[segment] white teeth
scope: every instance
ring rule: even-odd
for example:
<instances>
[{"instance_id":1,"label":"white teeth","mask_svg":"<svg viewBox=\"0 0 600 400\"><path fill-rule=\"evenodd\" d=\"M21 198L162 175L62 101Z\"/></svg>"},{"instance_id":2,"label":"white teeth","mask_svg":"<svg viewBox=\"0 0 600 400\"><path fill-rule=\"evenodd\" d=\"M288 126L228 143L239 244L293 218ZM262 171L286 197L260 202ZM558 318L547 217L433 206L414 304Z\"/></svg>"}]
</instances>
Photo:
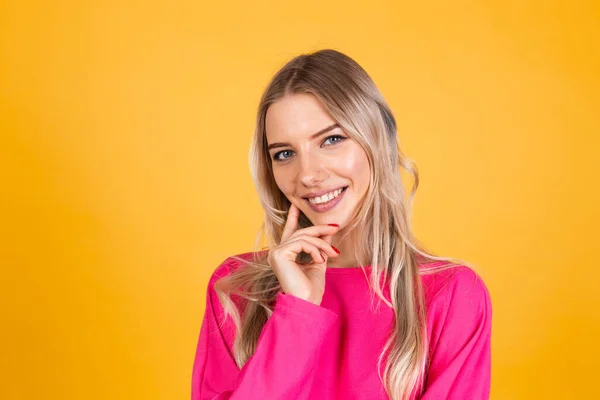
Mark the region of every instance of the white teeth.
<instances>
[{"instance_id":1,"label":"white teeth","mask_svg":"<svg viewBox=\"0 0 600 400\"><path fill-rule=\"evenodd\" d=\"M339 189L332 192L330 192L320 197L310 198L309 197L309 202L312 204L320 204L325 203L331 200L339 195L342 191L342 189Z\"/></svg>"}]
</instances>

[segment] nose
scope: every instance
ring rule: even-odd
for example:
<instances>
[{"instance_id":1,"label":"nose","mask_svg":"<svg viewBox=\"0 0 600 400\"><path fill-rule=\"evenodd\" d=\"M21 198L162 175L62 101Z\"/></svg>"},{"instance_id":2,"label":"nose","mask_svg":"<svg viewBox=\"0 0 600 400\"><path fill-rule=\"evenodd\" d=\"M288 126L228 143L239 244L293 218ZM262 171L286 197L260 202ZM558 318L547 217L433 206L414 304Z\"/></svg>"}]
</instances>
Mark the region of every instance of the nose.
<instances>
[{"instance_id":1,"label":"nose","mask_svg":"<svg viewBox=\"0 0 600 400\"><path fill-rule=\"evenodd\" d=\"M309 152L303 156L300 156L300 163L299 161L300 168L298 176L301 183L308 187L313 186L321 182L326 179L328 175L326 170L323 165L322 161L319 156L311 153L313 152Z\"/></svg>"}]
</instances>

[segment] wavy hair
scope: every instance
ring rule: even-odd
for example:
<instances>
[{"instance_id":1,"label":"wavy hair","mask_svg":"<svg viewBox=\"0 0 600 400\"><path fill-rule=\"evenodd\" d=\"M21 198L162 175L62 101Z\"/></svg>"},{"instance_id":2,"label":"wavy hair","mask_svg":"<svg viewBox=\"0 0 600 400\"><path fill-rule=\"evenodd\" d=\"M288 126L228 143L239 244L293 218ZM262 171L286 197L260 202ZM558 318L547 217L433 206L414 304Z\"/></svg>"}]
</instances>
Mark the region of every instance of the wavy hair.
<instances>
[{"instance_id":1,"label":"wavy hair","mask_svg":"<svg viewBox=\"0 0 600 400\"><path fill-rule=\"evenodd\" d=\"M267 146L265 122L268 107L285 96L301 93L313 94L347 135L358 142L367 155L371 171L369 189L358 206L350 224L338 232L344 241L348 237L356 243L354 255L360 266L372 265L369 283L373 307L374 294L389 307L393 308L395 319L387 341L378 360L378 375L390 399L397 400L411 399L422 393L428 366L428 349L425 305L420 275L432 273L459 265L470 265L462 260L437 256L426 250L413 235L410 218L411 205L419 183L419 176L415 163L403 154L398 143L396 121L391 110L373 81L364 69L350 57L334 49L326 49L297 56L285 64L274 76L264 92L259 104L254 137L249 154L250 169L265 215L256 239L252 259L231 256L243 265L216 282L214 288L225 311L225 318L231 317L237 329L233 349L235 361L240 369L254 353L263 327L272 314L276 297L281 287L273 271L267 262L267 251L260 251L280 243L290 202L279 189L275 181ZM413 185L407 201L400 171L403 167L413 177ZM299 218L298 229L312 226L311 222L302 212ZM310 256L303 252L296 261L302 264L310 261ZM245 300L243 309L237 307L233 295ZM384 296L383 289L389 280L390 301ZM385 367L382 377L381 366L385 359ZM266 243L266 247L259 248L261 243Z\"/></svg>"}]
</instances>

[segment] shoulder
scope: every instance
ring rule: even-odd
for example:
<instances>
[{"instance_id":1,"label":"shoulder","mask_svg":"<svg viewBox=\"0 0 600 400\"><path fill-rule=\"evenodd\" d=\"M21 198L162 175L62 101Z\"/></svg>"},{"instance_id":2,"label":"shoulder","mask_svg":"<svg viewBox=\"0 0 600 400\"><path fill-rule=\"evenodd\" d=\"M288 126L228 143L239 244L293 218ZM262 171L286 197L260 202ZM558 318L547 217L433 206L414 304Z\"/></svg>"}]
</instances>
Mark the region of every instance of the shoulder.
<instances>
[{"instance_id":1,"label":"shoulder","mask_svg":"<svg viewBox=\"0 0 600 400\"><path fill-rule=\"evenodd\" d=\"M455 322L466 323L480 323L491 318L491 298L490 293L482 277L470 267L463 265L458 265L429 275L422 275L423 286L429 319L434 320L438 319L447 320L450 316Z\"/></svg>"},{"instance_id":2,"label":"shoulder","mask_svg":"<svg viewBox=\"0 0 600 400\"><path fill-rule=\"evenodd\" d=\"M223 306L217 292L217 282L221 279L227 277L244 265L245 265L245 261L254 261L255 252L247 252L229 256L219 263L213 270L206 285L207 306L210 302L213 308L213 311L217 317L221 318L223 314ZM239 309L245 302L235 295L230 298ZM262 252L258 252L259 255Z\"/></svg>"},{"instance_id":3,"label":"shoulder","mask_svg":"<svg viewBox=\"0 0 600 400\"><path fill-rule=\"evenodd\" d=\"M235 271L239 268L244 265L244 261L253 261L255 256L256 255L260 255L264 253L264 250L259 252L247 252L233 255L229 256L216 266L211 274L209 282L209 286L215 285L213 284L220 279L229 275Z\"/></svg>"},{"instance_id":4,"label":"shoulder","mask_svg":"<svg viewBox=\"0 0 600 400\"><path fill-rule=\"evenodd\" d=\"M425 296L429 301L433 301L441 297L469 296L470 297L482 298L489 297L489 291L482 277L475 271L471 268L465 265L454 265L452 267L428 274L422 274L421 277ZM421 266L421 270L425 271L429 265L426 267Z\"/></svg>"}]
</instances>

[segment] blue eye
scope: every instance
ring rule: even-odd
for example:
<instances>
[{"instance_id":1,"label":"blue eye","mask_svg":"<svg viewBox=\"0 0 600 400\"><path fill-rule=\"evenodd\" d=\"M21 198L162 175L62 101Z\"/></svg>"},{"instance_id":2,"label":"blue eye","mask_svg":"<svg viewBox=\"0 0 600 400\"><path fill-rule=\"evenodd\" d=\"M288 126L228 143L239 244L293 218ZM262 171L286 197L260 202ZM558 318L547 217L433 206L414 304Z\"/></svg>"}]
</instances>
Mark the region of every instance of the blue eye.
<instances>
[{"instance_id":1,"label":"blue eye","mask_svg":"<svg viewBox=\"0 0 600 400\"><path fill-rule=\"evenodd\" d=\"M283 159L278 158L278 155L283 153L290 152L289 150L283 150L285 151L281 151L277 153L273 156L273 159L276 161L281 161L285 160L285 158Z\"/></svg>"},{"instance_id":2,"label":"blue eye","mask_svg":"<svg viewBox=\"0 0 600 400\"><path fill-rule=\"evenodd\" d=\"M333 135L328 137L324 140L326 141L333 138L337 138L342 139L337 142L334 142L334 144L339 142L344 141L342 140L346 138L345 137L340 135Z\"/></svg>"},{"instance_id":3,"label":"blue eye","mask_svg":"<svg viewBox=\"0 0 600 400\"><path fill-rule=\"evenodd\" d=\"M331 139L341 139L336 141L335 141L331 144L327 146L332 146L343 141L344 140L348 138L348 137L343 136L339 135L331 135L326 138L323 142L324 143ZM293 151L289 150L285 150L278 152L273 155L273 160L276 161L284 161L288 159L288 157L280 158L279 159L279 155L288 152L292 152L293 154Z\"/></svg>"}]
</instances>

